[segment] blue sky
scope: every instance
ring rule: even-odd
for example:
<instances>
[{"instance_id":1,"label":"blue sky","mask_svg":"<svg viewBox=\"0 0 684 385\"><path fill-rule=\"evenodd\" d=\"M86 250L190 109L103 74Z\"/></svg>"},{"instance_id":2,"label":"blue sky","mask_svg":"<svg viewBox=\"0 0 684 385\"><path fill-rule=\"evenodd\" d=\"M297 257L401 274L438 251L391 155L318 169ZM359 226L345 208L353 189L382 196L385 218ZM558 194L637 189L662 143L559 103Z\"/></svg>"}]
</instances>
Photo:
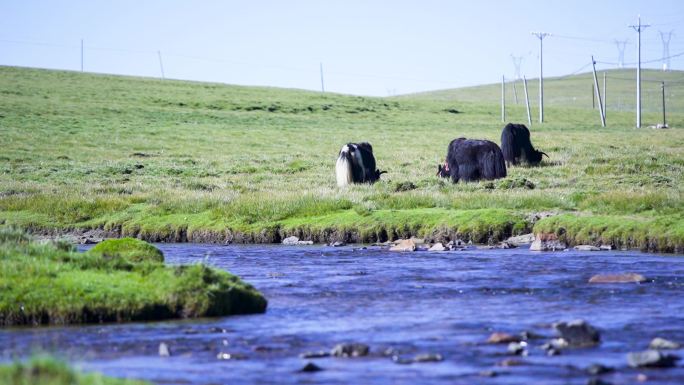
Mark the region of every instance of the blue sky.
<instances>
[{"instance_id":1,"label":"blue sky","mask_svg":"<svg viewBox=\"0 0 684 385\"><path fill-rule=\"evenodd\" d=\"M613 40L630 39L625 51L625 62L636 61L636 33L626 26L636 23L637 14L642 14L642 22L653 24L642 33L642 61L661 58L663 49L659 32L675 31L670 46L670 54L684 53L684 4L681 0L621 1L493 1L417 1L296 1L176 1L170 0L72 1L0 0L0 7L0 64L59 69L80 70L80 41L84 38L86 71L159 77L160 69L157 51L161 51L166 77L249 85L260 85L320 90L319 64L323 64L326 91L381 96L496 82L504 75L512 78L515 74L511 54L523 57L521 72L530 78L537 77L539 41L529 32L544 31L554 34L544 40L545 76L564 75L585 67L593 53L598 61L614 63L618 62L618 50ZM671 59L672 69L684 69L684 55ZM660 68L662 64L656 61L643 67ZM615 65L601 64L599 68L611 68Z\"/></svg>"}]
</instances>

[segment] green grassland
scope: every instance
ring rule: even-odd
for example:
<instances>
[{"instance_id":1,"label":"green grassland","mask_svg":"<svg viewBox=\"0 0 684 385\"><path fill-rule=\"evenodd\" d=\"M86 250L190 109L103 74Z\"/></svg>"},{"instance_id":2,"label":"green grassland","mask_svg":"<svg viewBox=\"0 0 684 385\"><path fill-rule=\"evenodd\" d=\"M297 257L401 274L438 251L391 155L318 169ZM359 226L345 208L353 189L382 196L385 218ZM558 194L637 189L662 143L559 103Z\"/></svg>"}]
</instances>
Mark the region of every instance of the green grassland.
<instances>
[{"instance_id":1,"label":"green grassland","mask_svg":"<svg viewBox=\"0 0 684 385\"><path fill-rule=\"evenodd\" d=\"M127 379L122 379L107 377L97 373L81 373L70 367L65 363L49 356L35 356L25 363L19 362L11 364L0 365L0 383L7 385L149 385L150 382Z\"/></svg>"},{"instance_id":2,"label":"green grassland","mask_svg":"<svg viewBox=\"0 0 684 385\"><path fill-rule=\"evenodd\" d=\"M505 180L454 185L435 176L436 165L443 160L449 140L460 136L489 139L498 143L501 129L499 84L390 98L373 98L283 89L175 81L5 67L0 68L0 222L37 232L55 233L98 228L119 236L132 236L154 241L274 242L293 234L320 242L341 239L366 242L414 235L436 239L459 237L485 243L534 230L556 233L571 243L611 243L616 246L668 252L684 250L684 204L682 198L684 156L684 100L673 87L667 94L669 130L635 129L631 82L609 79L608 128L600 127L598 112L591 108L589 74L546 81L546 123L531 125L533 143L551 156L538 167L514 167ZM341 145L351 141L371 141L379 168L388 171L380 183L339 189L334 180L334 161ZM660 122L659 104L649 99L644 105L643 126ZM527 122L522 100L516 106L509 86L509 121ZM644 78L667 77L668 82L683 77L681 72L644 71ZM551 211L563 214L532 223L527 216L538 211ZM629 78L630 72L613 71L610 76ZM535 83L530 82L530 99L536 100Z\"/></svg>"},{"instance_id":3,"label":"green grassland","mask_svg":"<svg viewBox=\"0 0 684 385\"><path fill-rule=\"evenodd\" d=\"M19 325L63 324L155 320L265 312L267 302L257 290L229 273L199 264L188 266L164 266L162 252L141 240L127 238L104 241L86 253L73 252L67 243L36 243L21 231L0 228L0 326Z\"/></svg>"}]
</instances>

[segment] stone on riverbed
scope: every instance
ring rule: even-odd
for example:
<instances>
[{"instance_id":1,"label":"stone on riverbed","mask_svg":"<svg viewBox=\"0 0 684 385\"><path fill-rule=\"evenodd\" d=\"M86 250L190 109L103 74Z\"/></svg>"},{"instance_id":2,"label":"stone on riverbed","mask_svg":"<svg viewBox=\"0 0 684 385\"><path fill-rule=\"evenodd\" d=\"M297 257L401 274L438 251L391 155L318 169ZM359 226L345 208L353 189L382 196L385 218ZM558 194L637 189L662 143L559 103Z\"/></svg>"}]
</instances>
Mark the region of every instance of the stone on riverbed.
<instances>
[{"instance_id":1,"label":"stone on riverbed","mask_svg":"<svg viewBox=\"0 0 684 385\"><path fill-rule=\"evenodd\" d=\"M307 352L300 354L300 358L306 359L323 358L331 356L330 352L322 351L318 351L316 352Z\"/></svg>"},{"instance_id":2,"label":"stone on riverbed","mask_svg":"<svg viewBox=\"0 0 684 385\"><path fill-rule=\"evenodd\" d=\"M163 342L162 341L159 345L158 349L158 353L160 357L170 357L171 355L170 350L167 344Z\"/></svg>"},{"instance_id":3,"label":"stone on riverbed","mask_svg":"<svg viewBox=\"0 0 684 385\"><path fill-rule=\"evenodd\" d=\"M517 236L512 236L505 240L505 242L511 245L518 246L529 244L531 244L535 239L535 237L533 233L528 233L530 234L525 234Z\"/></svg>"},{"instance_id":4,"label":"stone on riverbed","mask_svg":"<svg viewBox=\"0 0 684 385\"><path fill-rule=\"evenodd\" d=\"M591 283L641 283L646 281L646 279L643 275L635 273L623 273L619 274L598 274L591 277L588 282Z\"/></svg>"},{"instance_id":5,"label":"stone on riverbed","mask_svg":"<svg viewBox=\"0 0 684 385\"><path fill-rule=\"evenodd\" d=\"M578 245L574 247L575 250L580 251L598 251L602 250L598 247L591 245Z\"/></svg>"},{"instance_id":6,"label":"stone on riverbed","mask_svg":"<svg viewBox=\"0 0 684 385\"><path fill-rule=\"evenodd\" d=\"M586 372L591 375L599 375L613 372L614 370L613 368L605 366L601 364L593 364L586 368Z\"/></svg>"},{"instance_id":7,"label":"stone on riverbed","mask_svg":"<svg viewBox=\"0 0 684 385\"><path fill-rule=\"evenodd\" d=\"M391 247L390 247L389 251L398 252L412 252L416 250L416 244L413 239L403 239L398 241L398 243Z\"/></svg>"},{"instance_id":8,"label":"stone on riverbed","mask_svg":"<svg viewBox=\"0 0 684 385\"><path fill-rule=\"evenodd\" d=\"M537 234L535 239L530 246L530 251L560 251L564 250L568 247L564 242L560 241L556 235L552 233L546 234Z\"/></svg>"},{"instance_id":9,"label":"stone on riverbed","mask_svg":"<svg viewBox=\"0 0 684 385\"><path fill-rule=\"evenodd\" d=\"M307 373L322 371L323 369L317 365L311 362L308 362L308 363L298 371L303 372L309 372Z\"/></svg>"},{"instance_id":10,"label":"stone on riverbed","mask_svg":"<svg viewBox=\"0 0 684 385\"><path fill-rule=\"evenodd\" d=\"M509 343L507 348L508 352L514 355L522 355L524 356L528 355L527 347L527 343L523 341L524 342L513 342Z\"/></svg>"},{"instance_id":11,"label":"stone on riverbed","mask_svg":"<svg viewBox=\"0 0 684 385\"><path fill-rule=\"evenodd\" d=\"M432 247L430 247L428 251L445 251L450 250L444 246L441 242L437 242L439 243L435 243Z\"/></svg>"},{"instance_id":12,"label":"stone on riverbed","mask_svg":"<svg viewBox=\"0 0 684 385\"><path fill-rule=\"evenodd\" d=\"M501 332L493 332L489 337L486 342L492 344L499 344L515 342L518 342L522 341L520 337Z\"/></svg>"},{"instance_id":13,"label":"stone on riverbed","mask_svg":"<svg viewBox=\"0 0 684 385\"><path fill-rule=\"evenodd\" d=\"M330 354L335 357L360 357L368 355L369 351L369 346L364 344L358 343L345 343L336 345L332 350Z\"/></svg>"},{"instance_id":14,"label":"stone on riverbed","mask_svg":"<svg viewBox=\"0 0 684 385\"><path fill-rule=\"evenodd\" d=\"M678 349L682 346L680 344L673 341L668 340L658 337L656 337L651 341L649 345L649 349L656 350Z\"/></svg>"},{"instance_id":15,"label":"stone on riverbed","mask_svg":"<svg viewBox=\"0 0 684 385\"><path fill-rule=\"evenodd\" d=\"M576 320L569 322L561 322L554 324L554 328L561 334L561 338L567 342L570 347L581 347L594 346L600 342L600 334L596 329L584 320Z\"/></svg>"},{"instance_id":16,"label":"stone on riverbed","mask_svg":"<svg viewBox=\"0 0 684 385\"><path fill-rule=\"evenodd\" d=\"M312 245L314 241L300 241L298 237L294 236L291 236L284 239L283 238L282 244L285 245L289 246L298 245Z\"/></svg>"},{"instance_id":17,"label":"stone on riverbed","mask_svg":"<svg viewBox=\"0 0 684 385\"><path fill-rule=\"evenodd\" d=\"M635 368L645 367L652 368L662 368L673 367L680 358L675 355L663 353L657 350L648 350L641 352L633 352L628 354L627 358L629 366Z\"/></svg>"}]
</instances>

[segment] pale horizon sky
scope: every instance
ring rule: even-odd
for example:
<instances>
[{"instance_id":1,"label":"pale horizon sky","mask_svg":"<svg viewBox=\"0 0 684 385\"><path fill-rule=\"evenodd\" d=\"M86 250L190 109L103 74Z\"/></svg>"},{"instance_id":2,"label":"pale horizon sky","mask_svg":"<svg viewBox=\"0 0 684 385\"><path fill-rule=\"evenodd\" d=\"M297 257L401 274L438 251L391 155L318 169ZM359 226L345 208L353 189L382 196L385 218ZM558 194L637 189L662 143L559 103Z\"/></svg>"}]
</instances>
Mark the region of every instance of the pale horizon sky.
<instances>
[{"instance_id":1,"label":"pale horizon sky","mask_svg":"<svg viewBox=\"0 0 684 385\"><path fill-rule=\"evenodd\" d=\"M516 74L511 55L522 57L521 74L531 78L538 78L539 41L530 31L545 31L553 35L544 39L544 76L558 76L589 69L590 55L594 54L600 69L617 68L618 50L614 40L628 40L624 55L628 67L635 67L637 33L627 26L636 23L640 13L644 24L652 24L642 32L642 61L648 62L664 56L660 33L673 31L669 48L670 56L684 53L684 2L674 0L580 1L422 1L172 1L153 0L91 1L0 1L0 10L4 20L0 27L0 65L81 70L81 39L84 39L84 69L88 72L160 77L159 50L162 57L165 76L169 78L240 84L321 90L319 66L322 62L326 91L360 95L383 96L498 82L502 75L512 79ZM684 70L684 54L670 59L672 69ZM662 68L662 61L643 63L643 68Z\"/></svg>"}]
</instances>

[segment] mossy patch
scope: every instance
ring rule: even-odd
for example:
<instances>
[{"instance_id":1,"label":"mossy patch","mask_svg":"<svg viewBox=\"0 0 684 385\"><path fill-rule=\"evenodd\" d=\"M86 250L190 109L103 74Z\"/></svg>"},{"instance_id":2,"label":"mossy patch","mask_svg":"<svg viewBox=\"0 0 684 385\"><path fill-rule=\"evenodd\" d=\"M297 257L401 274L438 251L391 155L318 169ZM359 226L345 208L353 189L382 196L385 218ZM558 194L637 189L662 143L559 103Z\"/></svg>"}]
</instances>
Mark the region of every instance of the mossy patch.
<instances>
[{"instance_id":1,"label":"mossy patch","mask_svg":"<svg viewBox=\"0 0 684 385\"><path fill-rule=\"evenodd\" d=\"M253 287L227 272L199 264L188 266L167 266L158 262L130 263L128 259L116 258L104 258L96 253L81 253L63 250L53 244L40 244L33 242L25 242L13 235L0 244L0 325L27 325L156 320L265 312L267 304L265 298Z\"/></svg>"},{"instance_id":2,"label":"mossy patch","mask_svg":"<svg viewBox=\"0 0 684 385\"><path fill-rule=\"evenodd\" d=\"M126 238L106 240L98 244L87 252L93 255L98 255L106 259L120 259L132 263L164 263L164 258L163 253L154 246L144 241L134 238L126 237Z\"/></svg>"},{"instance_id":3,"label":"mossy patch","mask_svg":"<svg viewBox=\"0 0 684 385\"><path fill-rule=\"evenodd\" d=\"M0 383L8 385L96 385L150 385L150 382L128 379L121 379L104 376L98 373L81 373L75 370L65 363L50 356L35 356L27 362L17 362L12 364L0 365Z\"/></svg>"}]
</instances>

